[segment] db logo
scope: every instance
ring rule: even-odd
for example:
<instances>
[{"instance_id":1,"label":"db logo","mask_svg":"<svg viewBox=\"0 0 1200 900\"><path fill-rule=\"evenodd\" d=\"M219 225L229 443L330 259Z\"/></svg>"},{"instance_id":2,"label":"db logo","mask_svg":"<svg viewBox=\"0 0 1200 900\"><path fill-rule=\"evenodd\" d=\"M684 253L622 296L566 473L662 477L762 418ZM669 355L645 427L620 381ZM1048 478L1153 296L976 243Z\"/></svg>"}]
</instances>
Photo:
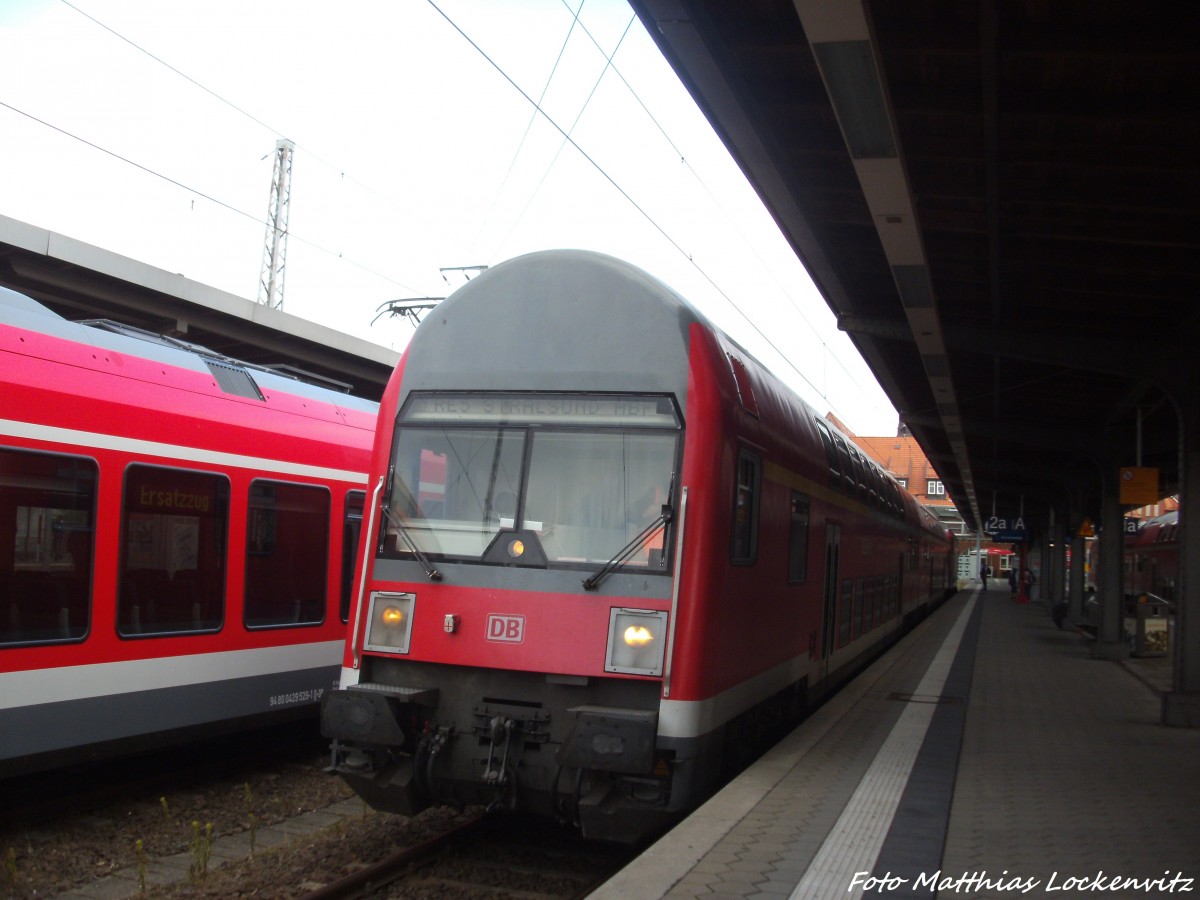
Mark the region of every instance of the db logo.
<instances>
[{"instance_id":1,"label":"db logo","mask_svg":"<svg viewBox=\"0 0 1200 900\"><path fill-rule=\"evenodd\" d=\"M521 616L490 614L487 619L487 640L502 642L522 642L524 637L525 617Z\"/></svg>"}]
</instances>

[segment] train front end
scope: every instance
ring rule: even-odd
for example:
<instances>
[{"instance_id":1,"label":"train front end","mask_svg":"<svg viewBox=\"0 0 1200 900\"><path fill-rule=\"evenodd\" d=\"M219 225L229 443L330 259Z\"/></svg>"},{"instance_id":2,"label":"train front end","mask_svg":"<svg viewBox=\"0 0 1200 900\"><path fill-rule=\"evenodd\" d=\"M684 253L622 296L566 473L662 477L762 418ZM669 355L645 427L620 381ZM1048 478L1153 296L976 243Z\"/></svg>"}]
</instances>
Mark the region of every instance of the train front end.
<instances>
[{"instance_id":1,"label":"train front end","mask_svg":"<svg viewBox=\"0 0 1200 900\"><path fill-rule=\"evenodd\" d=\"M421 325L384 401L367 513L367 539L339 690L326 697L321 718L337 771L374 808L412 814L433 803L478 804L559 817L592 838L631 841L660 830L676 818L681 798L672 792L675 753L657 741L663 682L671 643L687 378L686 332L676 303L662 300L663 287L605 258L563 252L539 254L497 267L456 293ZM624 304L643 311L641 334L619 319Z\"/></svg>"}]
</instances>

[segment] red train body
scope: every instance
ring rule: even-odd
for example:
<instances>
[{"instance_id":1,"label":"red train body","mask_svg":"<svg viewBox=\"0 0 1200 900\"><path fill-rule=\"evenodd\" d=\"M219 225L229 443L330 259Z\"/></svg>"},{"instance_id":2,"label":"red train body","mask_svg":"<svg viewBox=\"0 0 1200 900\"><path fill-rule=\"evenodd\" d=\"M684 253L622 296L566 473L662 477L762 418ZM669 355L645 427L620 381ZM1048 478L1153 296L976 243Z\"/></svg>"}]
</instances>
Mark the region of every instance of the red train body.
<instances>
[{"instance_id":1,"label":"red train body","mask_svg":"<svg viewBox=\"0 0 1200 900\"><path fill-rule=\"evenodd\" d=\"M368 528L339 690L324 698L322 720L338 771L373 806L410 813L437 801L495 804L573 820L587 836L630 842L657 831L696 806L820 698L956 587L953 537L847 440L670 290L629 265L591 253L552 250L494 266L443 302L419 327L381 402L366 515Z\"/></svg>"},{"instance_id":2,"label":"red train body","mask_svg":"<svg viewBox=\"0 0 1200 900\"><path fill-rule=\"evenodd\" d=\"M1139 595L1146 593L1173 606L1179 578L1180 556L1178 539L1179 511L1173 510L1138 522L1137 529L1122 535L1122 562L1121 592L1126 608L1130 608ZM1104 562L1100 552L1100 540L1088 541L1085 554L1085 589L1089 594L1095 591L1099 583Z\"/></svg>"},{"instance_id":3,"label":"red train body","mask_svg":"<svg viewBox=\"0 0 1200 900\"><path fill-rule=\"evenodd\" d=\"M1178 539L1179 511L1175 510L1143 521L1135 534L1124 536L1125 573L1124 592L1127 600L1145 594L1164 600L1173 607L1179 574L1180 556Z\"/></svg>"},{"instance_id":4,"label":"red train body","mask_svg":"<svg viewBox=\"0 0 1200 900\"><path fill-rule=\"evenodd\" d=\"M317 711L317 701L337 679L350 581L377 405L228 360L199 348L103 323L70 323L22 294L0 291L0 777L207 733Z\"/></svg>"}]
</instances>

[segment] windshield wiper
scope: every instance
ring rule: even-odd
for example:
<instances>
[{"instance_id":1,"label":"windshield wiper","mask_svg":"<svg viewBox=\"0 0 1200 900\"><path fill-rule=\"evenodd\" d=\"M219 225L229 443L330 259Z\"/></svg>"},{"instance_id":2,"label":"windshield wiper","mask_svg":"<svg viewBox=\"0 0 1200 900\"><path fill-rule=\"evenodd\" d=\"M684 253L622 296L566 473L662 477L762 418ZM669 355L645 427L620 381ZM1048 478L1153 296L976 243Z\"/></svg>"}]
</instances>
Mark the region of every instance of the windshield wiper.
<instances>
[{"instance_id":1,"label":"windshield wiper","mask_svg":"<svg viewBox=\"0 0 1200 900\"><path fill-rule=\"evenodd\" d=\"M393 514L386 499L381 508L387 521L395 526L396 532L403 540L409 549L421 564L428 578L432 581L442 581L442 573L436 568L425 554L418 547L399 516Z\"/></svg>"},{"instance_id":2,"label":"windshield wiper","mask_svg":"<svg viewBox=\"0 0 1200 900\"><path fill-rule=\"evenodd\" d=\"M603 579L619 567L659 529L664 529L673 519L673 508L669 502L662 505L660 515L620 550L596 572L582 581L583 588L588 591L595 590ZM660 566L665 566L666 562L665 546L660 559ZM674 475L668 495L669 499L674 486Z\"/></svg>"}]
</instances>

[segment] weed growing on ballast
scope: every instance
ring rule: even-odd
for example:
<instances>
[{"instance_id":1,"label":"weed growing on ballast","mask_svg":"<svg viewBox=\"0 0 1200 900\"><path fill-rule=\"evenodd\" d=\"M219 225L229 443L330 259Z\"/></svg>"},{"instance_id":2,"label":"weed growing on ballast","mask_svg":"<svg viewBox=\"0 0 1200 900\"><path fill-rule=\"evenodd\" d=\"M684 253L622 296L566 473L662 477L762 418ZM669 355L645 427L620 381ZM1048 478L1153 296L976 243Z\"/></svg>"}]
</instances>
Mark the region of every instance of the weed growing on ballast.
<instances>
[{"instance_id":1,"label":"weed growing on ballast","mask_svg":"<svg viewBox=\"0 0 1200 900\"><path fill-rule=\"evenodd\" d=\"M248 811L250 850L249 857L254 858L256 846L256 836L259 819L253 811L253 798L251 789L248 782L244 784L244 797Z\"/></svg>"},{"instance_id":2,"label":"weed growing on ballast","mask_svg":"<svg viewBox=\"0 0 1200 900\"><path fill-rule=\"evenodd\" d=\"M5 885L10 896L15 893L17 878L16 851L12 846L7 849L5 868Z\"/></svg>"},{"instance_id":3,"label":"weed growing on ballast","mask_svg":"<svg viewBox=\"0 0 1200 900\"><path fill-rule=\"evenodd\" d=\"M192 820L193 835L191 847L194 859L193 863L189 869L193 883L199 884L207 874L208 865L211 857L213 841L213 826L211 822L207 823L202 831L199 820Z\"/></svg>"},{"instance_id":4,"label":"weed growing on ballast","mask_svg":"<svg viewBox=\"0 0 1200 900\"><path fill-rule=\"evenodd\" d=\"M143 841L138 839L135 845L135 850L137 862L137 876L140 894L145 896L146 890L146 882L148 863Z\"/></svg>"}]
</instances>

